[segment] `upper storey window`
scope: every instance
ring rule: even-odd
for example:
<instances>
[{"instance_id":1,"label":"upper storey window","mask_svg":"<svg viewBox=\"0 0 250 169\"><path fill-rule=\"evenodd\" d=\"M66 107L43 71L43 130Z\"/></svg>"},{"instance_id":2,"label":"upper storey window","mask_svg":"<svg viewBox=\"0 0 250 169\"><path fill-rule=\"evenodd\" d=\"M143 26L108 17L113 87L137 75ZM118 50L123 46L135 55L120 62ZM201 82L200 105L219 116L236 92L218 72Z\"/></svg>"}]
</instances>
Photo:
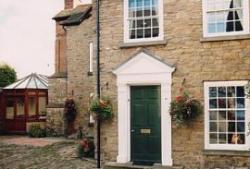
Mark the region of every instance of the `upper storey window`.
<instances>
[{"instance_id":1,"label":"upper storey window","mask_svg":"<svg viewBox=\"0 0 250 169\"><path fill-rule=\"evenodd\" d=\"M162 10L163 6L162 0L125 0L125 14L124 12L125 17L125 21L124 25L125 25L124 31L125 35L125 42L133 42L159 40L163 40L163 8Z\"/></svg>"},{"instance_id":2,"label":"upper storey window","mask_svg":"<svg viewBox=\"0 0 250 169\"><path fill-rule=\"evenodd\" d=\"M203 16L204 24L203 22L204 36L207 37L232 35L247 34L249 31L249 20L248 22L249 14L249 4L248 0L203 0Z\"/></svg>"}]
</instances>

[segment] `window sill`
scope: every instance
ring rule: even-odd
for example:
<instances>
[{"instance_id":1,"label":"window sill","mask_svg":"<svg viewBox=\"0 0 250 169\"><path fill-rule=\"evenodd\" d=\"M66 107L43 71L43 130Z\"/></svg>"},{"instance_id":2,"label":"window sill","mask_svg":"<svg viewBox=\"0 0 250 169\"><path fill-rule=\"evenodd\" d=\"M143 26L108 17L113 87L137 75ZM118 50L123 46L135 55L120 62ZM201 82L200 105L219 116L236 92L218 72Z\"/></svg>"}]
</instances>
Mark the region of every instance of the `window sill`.
<instances>
[{"instance_id":1,"label":"window sill","mask_svg":"<svg viewBox=\"0 0 250 169\"><path fill-rule=\"evenodd\" d=\"M122 43L120 46L120 48L128 48L137 47L150 46L161 45L165 45L167 44L167 40L160 40L158 41L142 42L133 42L129 43L131 42Z\"/></svg>"},{"instance_id":2,"label":"window sill","mask_svg":"<svg viewBox=\"0 0 250 169\"><path fill-rule=\"evenodd\" d=\"M225 156L243 156L250 157L250 151L244 150L240 151L242 150L236 150L238 151L234 150L203 150L203 155L212 156L222 156L220 155Z\"/></svg>"},{"instance_id":3,"label":"window sill","mask_svg":"<svg viewBox=\"0 0 250 169\"><path fill-rule=\"evenodd\" d=\"M200 39L200 42L211 42L222 41L226 41L239 40L250 39L250 34L246 34L244 35L239 35L225 36L209 37L204 37Z\"/></svg>"}]
</instances>

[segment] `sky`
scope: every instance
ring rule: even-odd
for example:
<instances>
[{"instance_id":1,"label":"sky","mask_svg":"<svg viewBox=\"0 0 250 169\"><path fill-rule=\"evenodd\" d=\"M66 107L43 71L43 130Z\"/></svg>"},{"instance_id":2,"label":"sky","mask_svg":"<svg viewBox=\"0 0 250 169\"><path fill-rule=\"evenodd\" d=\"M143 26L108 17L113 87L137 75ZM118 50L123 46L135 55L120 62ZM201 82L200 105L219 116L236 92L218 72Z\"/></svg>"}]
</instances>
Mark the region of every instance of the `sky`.
<instances>
[{"instance_id":1,"label":"sky","mask_svg":"<svg viewBox=\"0 0 250 169\"><path fill-rule=\"evenodd\" d=\"M59 11L63 9L64 0L0 0L0 63L3 62L8 64L12 66L16 71L19 78L23 77L33 72L46 75L51 75L54 71L54 55L55 27L55 23L52 19Z\"/></svg>"}]
</instances>

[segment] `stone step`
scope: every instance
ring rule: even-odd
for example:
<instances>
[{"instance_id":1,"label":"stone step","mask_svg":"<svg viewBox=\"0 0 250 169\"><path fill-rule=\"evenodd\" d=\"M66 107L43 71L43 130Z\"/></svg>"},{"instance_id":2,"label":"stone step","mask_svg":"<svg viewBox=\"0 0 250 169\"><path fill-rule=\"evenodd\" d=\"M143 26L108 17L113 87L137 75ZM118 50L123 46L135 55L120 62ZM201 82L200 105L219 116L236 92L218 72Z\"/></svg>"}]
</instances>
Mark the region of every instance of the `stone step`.
<instances>
[{"instance_id":1,"label":"stone step","mask_svg":"<svg viewBox=\"0 0 250 169\"><path fill-rule=\"evenodd\" d=\"M110 162L105 164L103 169L184 169L184 167L180 166L162 166L157 164L152 166L146 166L134 165L131 163L122 164L113 162Z\"/></svg>"}]
</instances>

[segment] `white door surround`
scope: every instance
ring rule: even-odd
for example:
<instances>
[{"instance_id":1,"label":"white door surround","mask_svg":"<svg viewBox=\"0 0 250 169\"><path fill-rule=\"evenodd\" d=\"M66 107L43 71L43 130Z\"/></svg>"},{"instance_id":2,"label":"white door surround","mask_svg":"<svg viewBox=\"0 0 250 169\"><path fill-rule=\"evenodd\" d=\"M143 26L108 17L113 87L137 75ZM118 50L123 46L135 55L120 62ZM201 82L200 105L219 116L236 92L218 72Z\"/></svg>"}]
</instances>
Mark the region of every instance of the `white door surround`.
<instances>
[{"instance_id":1,"label":"white door surround","mask_svg":"<svg viewBox=\"0 0 250 169\"><path fill-rule=\"evenodd\" d=\"M171 100L171 94L172 74L175 69L174 67L161 61L147 52L143 50L137 54L129 60L117 68L113 73L117 75L118 97L118 150L117 163L127 163L131 161L130 154L130 90L130 86L141 85L139 86L148 85L161 85L161 139L162 146L161 150L162 154L162 165L167 166L172 166L173 162L172 157L172 140L171 117L169 113L169 107Z\"/></svg>"}]
</instances>

